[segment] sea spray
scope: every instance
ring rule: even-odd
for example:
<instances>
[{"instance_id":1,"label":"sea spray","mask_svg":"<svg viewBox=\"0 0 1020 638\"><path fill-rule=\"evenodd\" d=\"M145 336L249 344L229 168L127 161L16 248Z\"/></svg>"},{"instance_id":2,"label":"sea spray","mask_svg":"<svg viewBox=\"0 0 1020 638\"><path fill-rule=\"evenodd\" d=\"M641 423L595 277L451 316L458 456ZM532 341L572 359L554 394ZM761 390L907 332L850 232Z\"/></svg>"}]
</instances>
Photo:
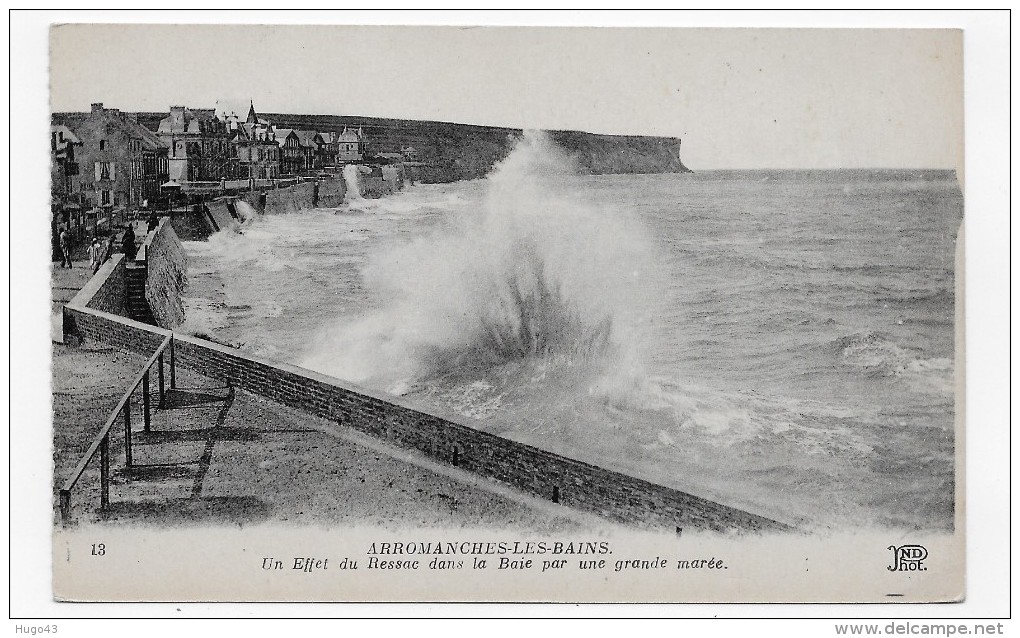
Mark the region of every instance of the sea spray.
<instances>
[{"instance_id":1,"label":"sea spray","mask_svg":"<svg viewBox=\"0 0 1020 638\"><path fill-rule=\"evenodd\" d=\"M562 179L574 173L572 163L541 134L528 132L517 143L514 150L485 180L486 194L482 207L456 217L431 235L389 247L374 255L362 273L365 283L382 307L345 324L329 327L308 352L301 365L340 377L401 393L424 386L438 391L497 377L495 392L544 375L552 366L577 368L576 379L584 388L625 387L629 384L599 382L609 370L615 376L631 374L638 365L645 311L654 306L657 276L654 247L639 221L619 210L580 203L561 189Z\"/></svg>"},{"instance_id":2,"label":"sea spray","mask_svg":"<svg viewBox=\"0 0 1020 638\"><path fill-rule=\"evenodd\" d=\"M239 199L234 204L237 215L241 224L246 225L251 223L257 218L257 211L246 201Z\"/></svg>"},{"instance_id":3,"label":"sea spray","mask_svg":"<svg viewBox=\"0 0 1020 638\"><path fill-rule=\"evenodd\" d=\"M346 187L346 193L345 198L348 203L354 201L363 199L360 178L360 170L358 165L352 164L346 164L342 172Z\"/></svg>"}]
</instances>

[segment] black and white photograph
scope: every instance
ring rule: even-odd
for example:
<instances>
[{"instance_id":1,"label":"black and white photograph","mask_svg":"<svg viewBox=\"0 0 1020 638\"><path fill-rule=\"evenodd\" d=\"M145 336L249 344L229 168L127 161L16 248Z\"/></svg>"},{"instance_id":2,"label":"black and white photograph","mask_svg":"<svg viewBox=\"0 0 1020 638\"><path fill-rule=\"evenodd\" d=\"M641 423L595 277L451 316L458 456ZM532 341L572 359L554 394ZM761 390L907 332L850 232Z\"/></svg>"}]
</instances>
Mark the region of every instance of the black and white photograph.
<instances>
[{"instance_id":1,"label":"black and white photograph","mask_svg":"<svg viewBox=\"0 0 1020 638\"><path fill-rule=\"evenodd\" d=\"M965 599L966 484L964 390L964 30L949 28L680 28L273 24L131 24L97 21L49 25L49 243L53 597L63 602L317 602L942 603Z\"/></svg>"}]
</instances>

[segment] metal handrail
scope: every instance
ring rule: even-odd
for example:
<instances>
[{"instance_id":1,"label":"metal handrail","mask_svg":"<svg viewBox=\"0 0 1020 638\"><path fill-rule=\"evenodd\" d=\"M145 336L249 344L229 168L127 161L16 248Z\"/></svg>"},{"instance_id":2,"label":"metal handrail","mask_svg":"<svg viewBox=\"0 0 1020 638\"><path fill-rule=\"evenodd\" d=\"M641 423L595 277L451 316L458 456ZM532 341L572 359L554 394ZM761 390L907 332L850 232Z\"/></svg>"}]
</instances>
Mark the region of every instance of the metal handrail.
<instances>
[{"instance_id":1,"label":"metal handrail","mask_svg":"<svg viewBox=\"0 0 1020 638\"><path fill-rule=\"evenodd\" d=\"M109 507L109 443L110 431L120 415L124 413L125 437L125 454L126 466L130 469L133 463L131 442L130 399L139 384L143 385L144 430L150 431L149 373L152 367L159 362L159 408L165 407L165 389L163 365L165 350L170 347L170 389L176 388L175 360L173 344L173 333L166 337L137 374L84 455L71 476L64 483L59 491L61 519L66 524L70 521L71 492L89 464L100 451L100 507L103 511Z\"/></svg>"}]
</instances>

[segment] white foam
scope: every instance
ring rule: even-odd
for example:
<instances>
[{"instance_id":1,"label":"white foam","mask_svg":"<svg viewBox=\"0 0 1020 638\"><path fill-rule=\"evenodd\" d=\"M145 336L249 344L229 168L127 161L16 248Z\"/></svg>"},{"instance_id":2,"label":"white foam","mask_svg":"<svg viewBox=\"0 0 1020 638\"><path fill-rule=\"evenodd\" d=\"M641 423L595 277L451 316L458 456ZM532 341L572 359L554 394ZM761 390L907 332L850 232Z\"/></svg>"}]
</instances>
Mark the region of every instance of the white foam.
<instances>
[{"instance_id":1,"label":"white foam","mask_svg":"<svg viewBox=\"0 0 1020 638\"><path fill-rule=\"evenodd\" d=\"M218 329L228 326L228 312L224 305L205 298L195 297L184 297L182 300L185 312L185 321L177 329L178 331L195 336L210 336Z\"/></svg>"},{"instance_id":2,"label":"white foam","mask_svg":"<svg viewBox=\"0 0 1020 638\"><path fill-rule=\"evenodd\" d=\"M571 164L542 134L528 133L485 182L486 194L481 209L455 211L452 221L429 236L390 246L374 256L362 273L366 284L383 303L382 309L332 328L312 346L302 365L361 383L375 378L383 389L402 379L483 369L519 358L559 355L575 359L597 359L610 350L620 357L632 356L643 309L650 307L656 286L655 248L639 223L616 210L603 210L561 197L558 179L574 170ZM403 203L399 198L395 203L381 204L396 210Z\"/></svg>"},{"instance_id":3,"label":"white foam","mask_svg":"<svg viewBox=\"0 0 1020 638\"><path fill-rule=\"evenodd\" d=\"M354 164L346 164L342 172L346 187L346 191L345 198L348 203L353 203L357 201L363 200L360 178L360 171L358 166Z\"/></svg>"}]
</instances>

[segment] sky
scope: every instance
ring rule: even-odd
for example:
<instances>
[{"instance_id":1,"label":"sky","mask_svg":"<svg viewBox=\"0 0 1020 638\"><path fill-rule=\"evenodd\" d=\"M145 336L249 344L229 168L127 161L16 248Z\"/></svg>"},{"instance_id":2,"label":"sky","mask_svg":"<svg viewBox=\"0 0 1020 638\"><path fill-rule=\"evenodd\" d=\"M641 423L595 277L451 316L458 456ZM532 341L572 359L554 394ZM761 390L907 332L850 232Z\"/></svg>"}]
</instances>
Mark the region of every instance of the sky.
<instances>
[{"instance_id":1,"label":"sky","mask_svg":"<svg viewBox=\"0 0 1020 638\"><path fill-rule=\"evenodd\" d=\"M124 110L166 111L172 103L245 112L251 99L258 111L383 116L531 128L578 129L601 133L662 135L682 138L684 162L695 168L817 168L872 167L954 168L962 153L963 99L962 34L952 29L754 29L482 27L357 27L353 26L66 24L50 29L52 110L87 110L93 101Z\"/></svg>"}]
</instances>

